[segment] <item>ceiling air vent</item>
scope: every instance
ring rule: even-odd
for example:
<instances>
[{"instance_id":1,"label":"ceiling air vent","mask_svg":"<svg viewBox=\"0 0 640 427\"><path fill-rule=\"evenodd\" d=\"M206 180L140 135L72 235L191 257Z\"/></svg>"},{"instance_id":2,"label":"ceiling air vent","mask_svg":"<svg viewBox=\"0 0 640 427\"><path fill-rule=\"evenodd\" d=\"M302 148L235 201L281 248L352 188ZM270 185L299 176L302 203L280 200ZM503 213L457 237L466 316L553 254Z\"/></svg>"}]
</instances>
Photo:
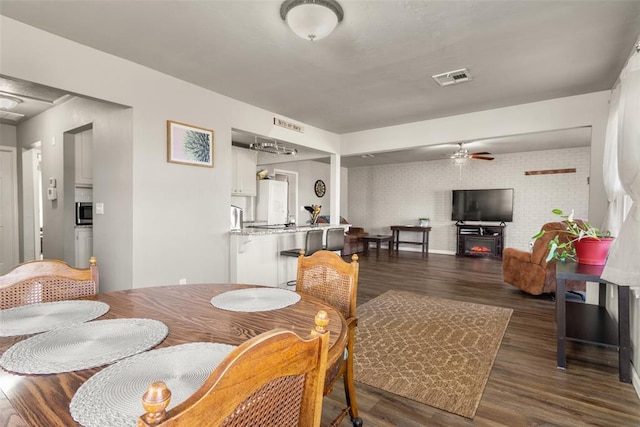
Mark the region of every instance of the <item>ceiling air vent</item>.
<instances>
[{"instance_id":1,"label":"ceiling air vent","mask_svg":"<svg viewBox=\"0 0 640 427\"><path fill-rule=\"evenodd\" d=\"M457 70L443 73L437 75L433 75L432 78L441 86L446 86L473 80L466 68Z\"/></svg>"}]
</instances>

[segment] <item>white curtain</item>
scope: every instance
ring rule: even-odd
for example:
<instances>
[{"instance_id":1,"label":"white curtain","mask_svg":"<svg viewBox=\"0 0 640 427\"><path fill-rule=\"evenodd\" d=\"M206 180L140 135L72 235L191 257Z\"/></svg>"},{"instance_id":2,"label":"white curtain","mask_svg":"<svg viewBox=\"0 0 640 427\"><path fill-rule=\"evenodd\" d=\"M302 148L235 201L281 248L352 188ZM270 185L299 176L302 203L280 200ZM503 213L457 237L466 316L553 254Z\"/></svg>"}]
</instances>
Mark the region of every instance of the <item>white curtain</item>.
<instances>
[{"instance_id":1,"label":"white curtain","mask_svg":"<svg viewBox=\"0 0 640 427\"><path fill-rule=\"evenodd\" d=\"M639 260L640 248L640 53L636 52L632 56L621 74L620 79L619 123L618 132L618 168L620 181L624 190L632 198L632 206L610 251L609 257L601 277L607 280L622 285L640 285L640 264Z\"/></svg>"},{"instance_id":2,"label":"white curtain","mask_svg":"<svg viewBox=\"0 0 640 427\"><path fill-rule=\"evenodd\" d=\"M610 109L606 132L604 151L603 172L604 185L608 201L608 205L607 212L601 230L606 231L610 231L612 236L618 236L624 216L624 191L619 178L618 169L618 137L620 84L614 88L610 101Z\"/></svg>"}]
</instances>

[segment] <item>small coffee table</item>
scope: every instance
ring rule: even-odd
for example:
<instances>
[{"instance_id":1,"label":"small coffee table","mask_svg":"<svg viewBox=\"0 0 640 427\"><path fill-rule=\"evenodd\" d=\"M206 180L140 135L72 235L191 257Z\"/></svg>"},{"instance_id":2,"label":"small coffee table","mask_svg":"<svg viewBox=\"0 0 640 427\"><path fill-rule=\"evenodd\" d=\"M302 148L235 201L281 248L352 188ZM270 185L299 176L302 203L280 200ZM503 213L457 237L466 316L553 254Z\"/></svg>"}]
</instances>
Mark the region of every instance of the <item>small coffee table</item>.
<instances>
[{"instance_id":1,"label":"small coffee table","mask_svg":"<svg viewBox=\"0 0 640 427\"><path fill-rule=\"evenodd\" d=\"M392 246L391 241L393 236L387 235L377 235L375 236L365 236L360 238L364 245L363 255L368 256L369 243L374 242L376 243L376 257L379 257L380 251L380 244L384 242L388 242L388 249L390 253Z\"/></svg>"}]
</instances>

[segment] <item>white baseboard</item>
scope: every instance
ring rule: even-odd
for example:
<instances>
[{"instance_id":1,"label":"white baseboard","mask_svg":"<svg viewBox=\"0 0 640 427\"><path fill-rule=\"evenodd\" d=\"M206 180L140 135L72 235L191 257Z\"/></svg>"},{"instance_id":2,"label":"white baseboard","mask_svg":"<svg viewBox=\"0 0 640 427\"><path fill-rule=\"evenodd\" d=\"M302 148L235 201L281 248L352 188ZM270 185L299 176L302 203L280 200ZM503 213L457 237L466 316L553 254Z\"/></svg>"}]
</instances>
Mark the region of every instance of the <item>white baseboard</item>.
<instances>
[{"instance_id":1,"label":"white baseboard","mask_svg":"<svg viewBox=\"0 0 640 427\"><path fill-rule=\"evenodd\" d=\"M449 255L456 255L456 251L440 250L436 250L430 249L429 248L428 253L440 254ZM421 252L421 246L417 245L413 247L402 247L401 246L400 251L414 252ZM381 245L381 249L388 249L388 244L385 243ZM370 247L374 249L374 246Z\"/></svg>"},{"instance_id":2,"label":"white baseboard","mask_svg":"<svg viewBox=\"0 0 640 427\"><path fill-rule=\"evenodd\" d=\"M637 370L632 366L631 370L632 378L632 383L637 394L639 399L640 399L640 376Z\"/></svg>"}]
</instances>

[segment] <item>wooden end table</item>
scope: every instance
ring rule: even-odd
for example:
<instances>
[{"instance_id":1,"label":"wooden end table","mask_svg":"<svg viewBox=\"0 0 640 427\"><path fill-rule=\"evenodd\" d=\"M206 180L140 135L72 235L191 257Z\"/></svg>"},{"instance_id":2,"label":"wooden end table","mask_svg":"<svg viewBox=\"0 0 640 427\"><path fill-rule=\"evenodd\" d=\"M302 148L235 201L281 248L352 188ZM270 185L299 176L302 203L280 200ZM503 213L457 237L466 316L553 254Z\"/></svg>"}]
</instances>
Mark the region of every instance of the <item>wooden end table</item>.
<instances>
[{"instance_id":1,"label":"wooden end table","mask_svg":"<svg viewBox=\"0 0 640 427\"><path fill-rule=\"evenodd\" d=\"M393 237L389 235L377 235L375 236L364 236L359 239L364 243L363 255L368 256L369 243L374 242L376 243L376 257L379 257L380 251L380 245L384 242L388 242L388 251L391 252L393 246L391 242Z\"/></svg>"},{"instance_id":2,"label":"wooden end table","mask_svg":"<svg viewBox=\"0 0 640 427\"><path fill-rule=\"evenodd\" d=\"M629 286L625 286L603 280L600 275L605 266L588 265L571 262L556 262L556 315L557 337L557 368L566 369L566 341L570 340L617 349L619 358L619 378L621 382L631 383L630 341ZM567 302L565 296L565 280L577 280L595 282L600 284L598 305L582 303ZM605 306L607 284L617 286L618 292L618 322L610 315Z\"/></svg>"}]
</instances>

